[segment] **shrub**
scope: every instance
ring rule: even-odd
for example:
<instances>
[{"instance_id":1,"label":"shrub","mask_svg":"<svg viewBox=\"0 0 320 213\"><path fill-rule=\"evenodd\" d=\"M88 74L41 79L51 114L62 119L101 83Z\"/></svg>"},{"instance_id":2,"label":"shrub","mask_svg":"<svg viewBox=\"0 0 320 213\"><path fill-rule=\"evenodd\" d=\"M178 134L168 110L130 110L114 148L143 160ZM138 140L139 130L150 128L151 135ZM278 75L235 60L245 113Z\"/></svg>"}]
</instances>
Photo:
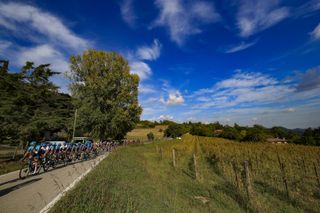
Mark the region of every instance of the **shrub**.
<instances>
[{"instance_id":1,"label":"shrub","mask_svg":"<svg viewBox=\"0 0 320 213\"><path fill-rule=\"evenodd\" d=\"M154 134L151 132L150 131L147 135L148 141L153 141L154 139Z\"/></svg>"}]
</instances>

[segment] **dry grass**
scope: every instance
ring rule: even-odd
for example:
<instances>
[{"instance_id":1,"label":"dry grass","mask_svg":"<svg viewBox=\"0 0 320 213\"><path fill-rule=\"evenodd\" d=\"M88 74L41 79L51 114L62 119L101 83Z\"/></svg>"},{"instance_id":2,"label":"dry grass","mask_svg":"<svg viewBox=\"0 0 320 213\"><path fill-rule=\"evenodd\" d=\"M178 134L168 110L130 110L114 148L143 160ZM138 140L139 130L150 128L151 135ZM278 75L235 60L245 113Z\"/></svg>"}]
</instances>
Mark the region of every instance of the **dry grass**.
<instances>
[{"instance_id":1,"label":"dry grass","mask_svg":"<svg viewBox=\"0 0 320 213\"><path fill-rule=\"evenodd\" d=\"M155 128L137 128L128 133L127 133L126 137L129 139L144 141L147 141L147 134L151 132L154 134L155 138L155 140L159 140L163 138L164 134L164 130L168 127L165 125L157 125L159 126L155 126Z\"/></svg>"}]
</instances>

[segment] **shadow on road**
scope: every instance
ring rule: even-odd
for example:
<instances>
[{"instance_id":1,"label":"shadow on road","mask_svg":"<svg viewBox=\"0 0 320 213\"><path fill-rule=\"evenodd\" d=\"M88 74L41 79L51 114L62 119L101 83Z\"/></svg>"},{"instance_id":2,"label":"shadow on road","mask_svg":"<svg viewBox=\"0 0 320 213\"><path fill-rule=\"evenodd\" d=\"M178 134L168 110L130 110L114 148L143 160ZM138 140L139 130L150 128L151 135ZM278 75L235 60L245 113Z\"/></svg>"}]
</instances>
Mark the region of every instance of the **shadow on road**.
<instances>
[{"instance_id":1,"label":"shadow on road","mask_svg":"<svg viewBox=\"0 0 320 213\"><path fill-rule=\"evenodd\" d=\"M0 186L10 183L16 182L21 179L19 178L17 178L15 179L1 183L0 182Z\"/></svg>"},{"instance_id":2,"label":"shadow on road","mask_svg":"<svg viewBox=\"0 0 320 213\"><path fill-rule=\"evenodd\" d=\"M0 197L1 197L11 192L21 188L25 186L33 183L38 181L42 179L43 178L37 178L35 179L34 179L24 182L8 188L1 190L0 191Z\"/></svg>"}]
</instances>

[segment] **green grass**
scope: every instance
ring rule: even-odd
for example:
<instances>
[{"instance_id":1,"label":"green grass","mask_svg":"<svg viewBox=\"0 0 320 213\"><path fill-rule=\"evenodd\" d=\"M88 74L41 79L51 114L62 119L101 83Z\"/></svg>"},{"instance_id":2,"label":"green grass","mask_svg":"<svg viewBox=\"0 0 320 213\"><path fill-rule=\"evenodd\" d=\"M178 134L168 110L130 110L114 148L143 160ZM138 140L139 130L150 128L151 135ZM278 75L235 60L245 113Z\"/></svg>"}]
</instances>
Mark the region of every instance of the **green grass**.
<instances>
[{"instance_id":1,"label":"green grass","mask_svg":"<svg viewBox=\"0 0 320 213\"><path fill-rule=\"evenodd\" d=\"M301 180L305 192L298 192L293 189L293 184L300 187L299 183L293 183L294 178L298 178L299 174L288 173L289 186L292 192L290 199L285 196L281 182L273 180L262 172L261 177L251 165L253 183L254 197L250 202L247 197L242 182L241 186L237 188L227 160L223 157L229 155L221 150L225 148L228 154L237 156L239 161L243 160L241 156L251 157L246 148L251 147L252 151L261 149L268 154L268 149L278 149L265 144L256 145L252 144L240 144L222 139L187 136L180 140L164 141L141 145L133 145L120 148L112 153L69 193L55 205L51 212L189 212L320 212L320 199L318 187L314 179L310 180L312 174L310 169L308 176ZM304 148L300 146L283 146L279 150L284 158L287 148L291 154L301 149L312 157L317 156L319 149L310 147ZM196 181L192 155L195 151L196 155L200 177ZM176 169L172 165L172 148L176 149ZM266 166L273 162L275 173L277 166L276 162L266 160ZM219 160L214 161L211 156L214 152ZM268 167L260 167L269 173ZM281 180L280 174L275 179ZM233 154L237 152L239 156Z\"/></svg>"},{"instance_id":2,"label":"green grass","mask_svg":"<svg viewBox=\"0 0 320 213\"><path fill-rule=\"evenodd\" d=\"M0 162L0 175L8 173L14 171L19 170L21 167L21 165L19 161L8 161L6 162Z\"/></svg>"},{"instance_id":3,"label":"green grass","mask_svg":"<svg viewBox=\"0 0 320 213\"><path fill-rule=\"evenodd\" d=\"M0 148L0 175L4 174L20 169L21 165L19 161L18 160L23 156L24 150L19 149L17 151L15 147L1 145ZM13 157L15 152L16 152L16 155L14 160L11 158Z\"/></svg>"}]
</instances>

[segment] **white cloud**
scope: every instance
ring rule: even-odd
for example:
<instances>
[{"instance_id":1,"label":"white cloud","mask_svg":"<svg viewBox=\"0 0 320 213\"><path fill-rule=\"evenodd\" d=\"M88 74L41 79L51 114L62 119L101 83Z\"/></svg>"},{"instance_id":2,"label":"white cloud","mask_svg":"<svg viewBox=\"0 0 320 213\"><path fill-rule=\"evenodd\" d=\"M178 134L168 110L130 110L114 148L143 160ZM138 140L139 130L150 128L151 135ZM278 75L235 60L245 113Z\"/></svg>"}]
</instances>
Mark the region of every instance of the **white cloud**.
<instances>
[{"instance_id":1,"label":"white cloud","mask_svg":"<svg viewBox=\"0 0 320 213\"><path fill-rule=\"evenodd\" d=\"M196 109L198 108L205 109L213 107L216 108L223 108L244 105L255 105L273 103L279 100L287 98L287 96L295 91L295 88L290 85L284 85L276 79L264 74L260 73L252 73L238 72L231 77L231 78L218 82L210 89L202 89L201 91L197 91L190 97L197 97L196 101L197 100L201 102L192 107Z\"/></svg>"},{"instance_id":2,"label":"white cloud","mask_svg":"<svg viewBox=\"0 0 320 213\"><path fill-rule=\"evenodd\" d=\"M123 0L120 4L120 9L123 20L130 26L132 27L135 26L136 21L137 19L136 15L134 11L133 4L133 0Z\"/></svg>"},{"instance_id":3,"label":"white cloud","mask_svg":"<svg viewBox=\"0 0 320 213\"><path fill-rule=\"evenodd\" d=\"M320 39L320 22L315 29L311 32L311 35L313 39L318 40Z\"/></svg>"},{"instance_id":4,"label":"white cloud","mask_svg":"<svg viewBox=\"0 0 320 213\"><path fill-rule=\"evenodd\" d=\"M141 61L134 61L130 63L131 71L132 73L137 74L138 74L141 80L144 80L150 77L152 74L151 67L150 69L149 65Z\"/></svg>"},{"instance_id":5,"label":"white cloud","mask_svg":"<svg viewBox=\"0 0 320 213\"><path fill-rule=\"evenodd\" d=\"M243 0L239 2L239 10L237 16L237 25L240 31L240 36L247 37L264 30L278 23L289 16L289 9L286 7L279 7L279 0L258 1L254 0Z\"/></svg>"},{"instance_id":6,"label":"white cloud","mask_svg":"<svg viewBox=\"0 0 320 213\"><path fill-rule=\"evenodd\" d=\"M155 60L160 57L161 46L160 42L156 39L154 39L153 44L151 47L147 46L143 46L139 48L138 49L136 53L137 57L142 60Z\"/></svg>"},{"instance_id":7,"label":"white cloud","mask_svg":"<svg viewBox=\"0 0 320 213\"><path fill-rule=\"evenodd\" d=\"M225 50L225 53L233 53L241 51L246 49L256 44L257 43L257 39L256 41L250 42L248 43L242 42L238 45L231 47Z\"/></svg>"},{"instance_id":8,"label":"white cloud","mask_svg":"<svg viewBox=\"0 0 320 213\"><path fill-rule=\"evenodd\" d=\"M129 64L131 68L131 72L139 75L139 76L141 80L145 80L149 78L152 74L152 71L149 65L143 61L152 61L157 59L160 55L161 50L161 46L160 42L156 39L154 39L153 44L150 46L144 46L137 48L137 49L133 54L129 52Z\"/></svg>"},{"instance_id":9,"label":"white cloud","mask_svg":"<svg viewBox=\"0 0 320 213\"><path fill-rule=\"evenodd\" d=\"M81 49L87 47L89 43L88 41L76 35L66 26L63 23L59 18L49 13L43 11L33 6L25 4L19 3L1 3L0 8L0 25L9 30L13 31L17 31L18 34L22 32L22 29L31 28L38 33L42 34L44 36L54 42L58 45L61 43L66 46L76 49Z\"/></svg>"},{"instance_id":10,"label":"white cloud","mask_svg":"<svg viewBox=\"0 0 320 213\"><path fill-rule=\"evenodd\" d=\"M220 16L218 14L215 10L213 4L207 2L201 1L197 1L194 3L187 4L180 0L156 0L156 5L159 9L160 13L159 17L155 21L153 26L160 26L168 28L170 35L171 39L179 45L181 46L184 42L187 37L191 35L197 34L201 32L200 25L202 24L206 24L218 21Z\"/></svg>"},{"instance_id":11,"label":"white cloud","mask_svg":"<svg viewBox=\"0 0 320 213\"><path fill-rule=\"evenodd\" d=\"M17 53L16 57L20 66L24 65L26 61L31 61L38 65L41 64L51 64L52 69L56 71L63 72L67 71L69 68L68 62L66 60L63 54L62 54L51 46L47 44L29 48L22 48L22 50Z\"/></svg>"},{"instance_id":12,"label":"white cloud","mask_svg":"<svg viewBox=\"0 0 320 213\"><path fill-rule=\"evenodd\" d=\"M142 93L146 94L155 93L156 91L154 87L150 85L141 84L140 82L139 88L139 92Z\"/></svg>"},{"instance_id":13,"label":"white cloud","mask_svg":"<svg viewBox=\"0 0 320 213\"><path fill-rule=\"evenodd\" d=\"M273 85L279 82L275 79L264 74L260 73L252 73L238 72L232 76L233 77L219 82L215 85L219 88L234 88L251 87L260 86Z\"/></svg>"},{"instance_id":14,"label":"white cloud","mask_svg":"<svg viewBox=\"0 0 320 213\"><path fill-rule=\"evenodd\" d=\"M313 90L319 88L320 88L320 66L318 67L317 67L310 69L303 73L298 73L297 78L297 79L299 82L299 84L297 86L297 92L301 92Z\"/></svg>"},{"instance_id":15,"label":"white cloud","mask_svg":"<svg viewBox=\"0 0 320 213\"><path fill-rule=\"evenodd\" d=\"M180 105L184 103L184 99L180 92L178 91L170 91L168 95L168 99L166 100L163 98L160 99L160 102L167 105Z\"/></svg>"},{"instance_id":16,"label":"white cloud","mask_svg":"<svg viewBox=\"0 0 320 213\"><path fill-rule=\"evenodd\" d=\"M160 115L158 119L159 120L173 120L173 116L169 115Z\"/></svg>"},{"instance_id":17,"label":"white cloud","mask_svg":"<svg viewBox=\"0 0 320 213\"><path fill-rule=\"evenodd\" d=\"M0 40L0 54L3 54L5 51L6 50L12 45L12 43L8 41L2 40Z\"/></svg>"},{"instance_id":18,"label":"white cloud","mask_svg":"<svg viewBox=\"0 0 320 213\"><path fill-rule=\"evenodd\" d=\"M297 111L293 108L289 108L284 111L287 112L291 113Z\"/></svg>"}]
</instances>

